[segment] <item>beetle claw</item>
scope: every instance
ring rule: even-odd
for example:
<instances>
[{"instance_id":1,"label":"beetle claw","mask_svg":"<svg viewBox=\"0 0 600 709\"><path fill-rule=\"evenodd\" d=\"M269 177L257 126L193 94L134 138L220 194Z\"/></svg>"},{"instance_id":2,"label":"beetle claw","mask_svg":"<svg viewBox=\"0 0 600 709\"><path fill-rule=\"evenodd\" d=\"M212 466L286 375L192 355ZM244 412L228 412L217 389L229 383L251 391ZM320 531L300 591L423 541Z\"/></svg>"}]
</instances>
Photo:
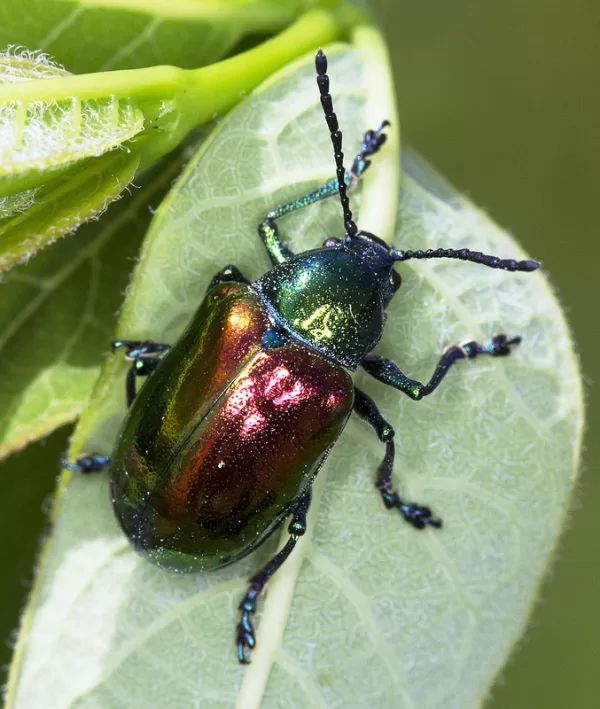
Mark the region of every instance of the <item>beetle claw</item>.
<instances>
[{"instance_id":1,"label":"beetle claw","mask_svg":"<svg viewBox=\"0 0 600 709\"><path fill-rule=\"evenodd\" d=\"M249 610L243 609L241 618L237 628L237 639L238 659L241 664L250 664L250 651L255 647L256 643L253 624L251 619Z\"/></svg>"},{"instance_id":2,"label":"beetle claw","mask_svg":"<svg viewBox=\"0 0 600 709\"><path fill-rule=\"evenodd\" d=\"M442 528L442 522L440 518L433 518L431 508L413 503L405 503L387 481L383 485L378 486L382 495L383 502L387 509L397 509L402 515L405 520L418 530L422 530L427 526L438 528Z\"/></svg>"},{"instance_id":3,"label":"beetle claw","mask_svg":"<svg viewBox=\"0 0 600 709\"><path fill-rule=\"evenodd\" d=\"M399 508L405 519L417 529L422 529L428 526L430 526L437 528L442 528L442 521L432 517L432 512L430 508L426 506L422 506L414 504L402 504Z\"/></svg>"}]
</instances>

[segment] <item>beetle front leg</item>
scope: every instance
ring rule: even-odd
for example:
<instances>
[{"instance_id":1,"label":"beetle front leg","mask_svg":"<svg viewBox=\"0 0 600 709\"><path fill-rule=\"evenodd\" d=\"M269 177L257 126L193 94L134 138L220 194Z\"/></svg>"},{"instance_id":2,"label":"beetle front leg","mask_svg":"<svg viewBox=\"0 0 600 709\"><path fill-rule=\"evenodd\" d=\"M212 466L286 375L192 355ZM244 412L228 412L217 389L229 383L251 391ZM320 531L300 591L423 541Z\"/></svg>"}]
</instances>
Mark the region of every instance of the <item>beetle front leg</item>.
<instances>
[{"instance_id":1,"label":"beetle front leg","mask_svg":"<svg viewBox=\"0 0 600 709\"><path fill-rule=\"evenodd\" d=\"M255 631L251 616L256 612L257 600L268 581L290 555L298 540L306 531L306 519L311 500L311 489L310 486L305 494L301 497L293 514L292 519L288 527L290 537L283 548L261 569L250 578L248 590L239 606L241 613L241 618L237 626L237 649L239 662L243 664L249 664L248 651L252 650L256 644Z\"/></svg>"},{"instance_id":2,"label":"beetle front leg","mask_svg":"<svg viewBox=\"0 0 600 709\"><path fill-rule=\"evenodd\" d=\"M375 484L387 509L398 509L405 520L417 529L422 529L426 526L432 526L438 528L442 526L441 520L433 518L432 513L429 507L405 502L393 487L391 481L395 456L394 429L383 417L372 398L362 391L355 388L354 412L373 428L380 441L386 444L386 452L383 460L377 470Z\"/></svg>"},{"instance_id":3,"label":"beetle front leg","mask_svg":"<svg viewBox=\"0 0 600 709\"><path fill-rule=\"evenodd\" d=\"M130 407L134 400L137 393L136 381L137 377L143 376L147 376L157 369L161 362L164 355L171 349L170 345L148 341L117 340L112 343L112 350L125 349L125 358L132 362L126 378L126 394L127 406Z\"/></svg>"},{"instance_id":4,"label":"beetle front leg","mask_svg":"<svg viewBox=\"0 0 600 709\"><path fill-rule=\"evenodd\" d=\"M258 227L258 232L271 260L274 265L282 263L294 255L290 248L281 240L276 220L285 215L316 203L322 200L337 196L339 190L337 178L333 178L322 186L311 192L288 203L278 207L268 213L263 221ZM390 123L384 120L377 130L368 130L364 135L360 151L354 159L351 170L345 172L344 181L348 189L352 189L371 163L368 157L373 155L378 151L385 141L386 135L382 130Z\"/></svg>"},{"instance_id":5,"label":"beetle front leg","mask_svg":"<svg viewBox=\"0 0 600 709\"><path fill-rule=\"evenodd\" d=\"M234 282L246 284L250 284L250 282L235 265L229 264L214 276L208 286L207 291L211 290L214 286L223 283Z\"/></svg>"},{"instance_id":6,"label":"beetle front leg","mask_svg":"<svg viewBox=\"0 0 600 709\"><path fill-rule=\"evenodd\" d=\"M359 363L368 373L379 381L401 391L414 400L419 400L433 392L438 386L454 363L463 359L473 359L479 355L500 356L505 356L510 354L512 346L519 344L521 340L519 336L509 339L503 334L499 334L482 346L473 341L460 345L454 345L450 347L443 353L431 378L427 384L411 379L404 374L392 360L375 355L368 355Z\"/></svg>"}]
</instances>

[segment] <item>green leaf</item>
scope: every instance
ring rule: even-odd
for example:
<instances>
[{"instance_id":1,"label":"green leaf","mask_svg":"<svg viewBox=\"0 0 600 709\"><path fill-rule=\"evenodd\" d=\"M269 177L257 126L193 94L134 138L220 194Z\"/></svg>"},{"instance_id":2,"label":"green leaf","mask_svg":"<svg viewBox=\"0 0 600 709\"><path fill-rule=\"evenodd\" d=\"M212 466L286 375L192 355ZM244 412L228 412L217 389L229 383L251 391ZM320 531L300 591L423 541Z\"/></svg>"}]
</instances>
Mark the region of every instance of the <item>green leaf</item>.
<instances>
[{"instance_id":1,"label":"green leaf","mask_svg":"<svg viewBox=\"0 0 600 709\"><path fill-rule=\"evenodd\" d=\"M478 708L524 626L562 525L577 467L582 421L580 379L564 319L544 275L499 273L470 263L413 261L401 266L404 284L392 304L380 353L394 358L411 375L428 378L444 346L505 331L523 336L523 345L511 358L460 363L434 395L417 404L358 373L356 382L374 396L397 433L396 480L408 497L429 504L444 518L445 528L418 533L384 507L372 483L384 450L370 429L353 418L317 478L307 533L292 556L272 580L258 620L258 646L248 669L238 666L233 647L234 625L247 577L274 552L275 538L243 561L215 574L177 575L153 567L133 553L112 514L106 477L64 475L54 510L55 532L45 551L31 603L25 617L8 688L7 709L30 707L128 709L200 706L251 708L290 707ZM270 208L327 180L332 172L331 147L315 88L312 56L276 75L226 118L194 158L153 222L118 328L118 334L172 342L196 308L214 271L233 261L252 279L269 267L254 228ZM389 147L375 159L362 190L358 223L405 248L470 247L508 257L522 257L517 243L413 160L406 164L399 206L396 193L397 153L393 133ZM329 47L331 85L348 155L358 148L363 130L391 116L392 87L379 41L371 30L356 32L356 46ZM117 355L108 359L70 451L109 452L123 415L123 361ZM284 218L280 227L294 250L309 249L342 232L339 204L334 200ZM391 228L398 207L397 233Z\"/></svg>"},{"instance_id":2,"label":"green leaf","mask_svg":"<svg viewBox=\"0 0 600 709\"><path fill-rule=\"evenodd\" d=\"M183 153L178 151L137 175L135 189L114 204L100 221L92 221L81 228L76 239L63 240L39 254L32 260L7 272L0 282L0 355L3 365L3 385L0 389L0 458L78 416L88 398L108 348L124 290L128 282L133 263L151 219L150 206L159 204L183 164Z\"/></svg>"},{"instance_id":3,"label":"green leaf","mask_svg":"<svg viewBox=\"0 0 600 709\"><path fill-rule=\"evenodd\" d=\"M101 155L131 139L143 130L145 117L130 97L112 95L81 99L76 96L36 100L35 85L28 84L33 90L29 96L20 95L20 100L7 101L0 106L0 177L19 175L28 171L41 172L48 168L56 169L82 159ZM68 72L51 64L44 55L27 53L21 55L0 54L0 84L15 85L37 80L60 79L70 76ZM0 184L0 194L11 194L6 184Z\"/></svg>"},{"instance_id":4,"label":"green leaf","mask_svg":"<svg viewBox=\"0 0 600 709\"><path fill-rule=\"evenodd\" d=\"M0 4L0 49L10 45L19 45L48 52L59 62L77 74L99 71L137 68L159 64L172 64L186 69L210 64L226 55L236 42L249 33L268 33L279 30L295 19L304 3L297 0L250 0L216 0L199 2L195 0L143 0L3 0Z\"/></svg>"},{"instance_id":5,"label":"green leaf","mask_svg":"<svg viewBox=\"0 0 600 709\"><path fill-rule=\"evenodd\" d=\"M103 212L133 179L139 164L139 154L123 151L113 151L101 156L78 162L43 185L0 200L0 233L0 272L32 257L37 251L96 216Z\"/></svg>"},{"instance_id":6,"label":"green leaf","mask_svg":"<svg viewBox=\"0 0 600 709\"><path fill-rule=\"evenodd\" d=\"M195 126L209 121L238 102L244 92L254 87L278 68L315 45L336 38L342 30L332 14L315 10L306 13L276 37L248 51L208 67L190 70L167 66L75 76L67 75L39 78L40 64L45 68L48 62L42 55L4 56L4 82L0 84L0 271L31 256L33 252L71 230L103 209L127 186L140 162L147 165L174 149Z\"/></svg>"},{"instance_id":7,"label":"green leaf","mask_svg":"<svg viewBox=\"0 0 600 709\"><path fill-rule=\"evenodd\" d=\"M60 457L67 448L70 429L64 427L43 441L30 446L24 451L1 463L0 478L3 482L2 487L0 522L0 537L3 541L0 553L0 561L2 568L2 602L0 609L0 683L4 687L10 658L9 639L15 634L22 608L24 592L31 587L34 570L34 561L39 550L40 538L47 524L48 502L51 498L60 470Z\"/></svg>"}]
</instances>

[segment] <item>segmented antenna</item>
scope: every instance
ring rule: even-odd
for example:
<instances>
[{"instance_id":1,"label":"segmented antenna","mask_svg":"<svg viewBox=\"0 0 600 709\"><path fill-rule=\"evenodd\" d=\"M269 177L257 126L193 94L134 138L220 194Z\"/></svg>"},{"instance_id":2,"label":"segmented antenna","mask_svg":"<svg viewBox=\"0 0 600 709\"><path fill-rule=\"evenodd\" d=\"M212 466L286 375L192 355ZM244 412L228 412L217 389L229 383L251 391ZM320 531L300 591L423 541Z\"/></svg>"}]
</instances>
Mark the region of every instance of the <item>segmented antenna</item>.
<instances>
[{"instance_id":1,"label":"segmented antenna","mask_svg":"<svg viewBox=\"0 0 600 709\"><path fill-rule=\"evenodd\" d=\"M346 171L343 164L342 139L342 134L339 128L338 120L333 108L332 99L329 93L329 78L327 74L327 58L320 48L316 54L315 62L317 77L317 84L319 88L321 102L329 130L334 151L336 166L336 172L341 204L342 204L344 224L347 236L355 236L358 230L353 219L346 188L345 177Z\"/></svg>"},{"instance_id":2,"label":"segmented antenna","mask_svg":"<svg viewBox=\"0 0 600 709\"><path fill-rule=\"evenodd\" d=\"M526 272L534 271L540 267L540 262L533 260L525 260L517 261L513 259L501 259L495 256L485 254L481 252L472 251L466 248L458 250L440 248L435 250L402 251L394 249L390 249L390 256L395 261L406 261L412 259L426 259L447 258L473 262L487 266L491 268L500 269L513 272L517 271Z\"/></svg>"}]
</instances>

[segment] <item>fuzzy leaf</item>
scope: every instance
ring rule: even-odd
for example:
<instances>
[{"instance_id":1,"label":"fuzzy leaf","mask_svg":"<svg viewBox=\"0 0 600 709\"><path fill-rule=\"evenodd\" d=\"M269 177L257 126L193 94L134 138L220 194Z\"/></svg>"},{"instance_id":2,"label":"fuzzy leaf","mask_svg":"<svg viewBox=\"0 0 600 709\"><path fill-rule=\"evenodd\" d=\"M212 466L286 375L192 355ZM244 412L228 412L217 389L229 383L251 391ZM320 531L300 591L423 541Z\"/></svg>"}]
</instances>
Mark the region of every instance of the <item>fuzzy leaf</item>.
<instances>
[{"instance_id":1,"label":"fuzzy leaf","mask_svg":"<svg viewBox=\"0 0 600 709\"><path fill-rule=\"evenodd\" d=\"M41 67L46 68L49 61L41 54L4 55L0 86L0 271L11 267L104 209L129 183L138 165L147 165L176 148L193 128L212 119L239 102L242 96L280 67L314 46L335 39L343 29L331 13L314 10L308 12L274 38L217 64L193 70L185 70L170 66L157 66L139 70L107 72L76 76L67 75L39 78Z\"/></svg>"},{"instance_id":2,"label":"fuzzy leaf","mask_svg":"<svg viewBox=\"0 0 600 709\"><path fill-rule=\"evenodd\" d=\"M33 89L31 96L0 104L0 177L19 175L30 170L42 171L48 168L56 169L82 159L101 155L129 140L144 129L144 114L129 97L112 95L88 99L72 96L59 99L37 100ZM44 55L26 52L20 55L0 54L0 84L12 84L39 79L65 78L69 73L60 67L52 65ZM0 189L9 194L6 184L0 184Z\"/></svg>"},{"instance_id":3,"label":"fuzzy leaf","mask_svg":"<svg viewBox=\"0 0 600 709\"><path fill-rule=\"evenodd\" d=\"M0 199L0 272L32 257L37 251L101 213L115 200L133 179L139 164L139 155L125 151L113 151L104 155L77 163L43 185Z\"/></svg>"},{"instance_id":4,"label":"fuzzy leaf","mask_svg":"<svg viewBox=\"0 0 600 709\"><path fill-rule=\"evenodd\" d=\"M444 346L505 332L524 335L523 345L511 358L460 363L434 395L416 403L358 373L357 382L372 394L397 432L396 480L408 498L430 504L444 519L445 528L418 533L382 505L372 481L384 449L367 426L352 419L318 477L306 535L271 583L258 622L258 646L248 669L238 666L233 648L234 624L248 573L262 565L274 549L275 538L242 562L213 574L175 575L151 566L132 552L112 514L105 476L65 476L54 511L55 533L45 552L32 601L26 614L8 687L7 708L131 709L203 706L244 709L299 708L470 709L480 706L490 685L522 631L563 521L577 467L581 428L581 386L565 322L543 275L495 272L473 264L440 261L402 265L404 284L391 306L385 336L377 351L394 358L409 375L428 378ZM271 207L324 181L332 174L331 147L316 94L311 57L277 75L224 120L190 165L154 221L119 324L119 334L170 341L181 331L215 270L233 261L252 279L269 267L254 227ZM519 246L466 201L433 180L428 171L412 161L403 178L395 244L406 248L467 247L521 258ZM358 47L329 50L331 83L348 155L358 147L362 131L388 115L392 82L373 83L385 73L372 33L357 34ZM125 364L116 356L109 359L76 434L72 450L109 452L123 414ZM363 188L359 223L381 224L380 236L391 237L385 225L398 208L392 169L396 159L392 140L387 152L377 157ZM287 217L280 225L294 250L308 249L341 232L340 205L332 201ZM377 186L378 172L387 178Z\"/></svg>"},{"instance_id":5,"label":"fuzzy leaf","mask_svg":"<svg viewBox=\"0 0 600 709\"><path fill-rule=\"evenodd\" d=\"M100 221L92 221L81 228L76 239L62 240L27 263L10 270L0 281L0 355L2 359L4 384L0 389L0 458L49 432L58 426L77 417L84 405L97 377L115 327L116 315L136 256L151 219L150 207L160 203L183 162L183 154L179 151L137 175L135 189L114 204Z\"/></svg>"}]
</instances>

